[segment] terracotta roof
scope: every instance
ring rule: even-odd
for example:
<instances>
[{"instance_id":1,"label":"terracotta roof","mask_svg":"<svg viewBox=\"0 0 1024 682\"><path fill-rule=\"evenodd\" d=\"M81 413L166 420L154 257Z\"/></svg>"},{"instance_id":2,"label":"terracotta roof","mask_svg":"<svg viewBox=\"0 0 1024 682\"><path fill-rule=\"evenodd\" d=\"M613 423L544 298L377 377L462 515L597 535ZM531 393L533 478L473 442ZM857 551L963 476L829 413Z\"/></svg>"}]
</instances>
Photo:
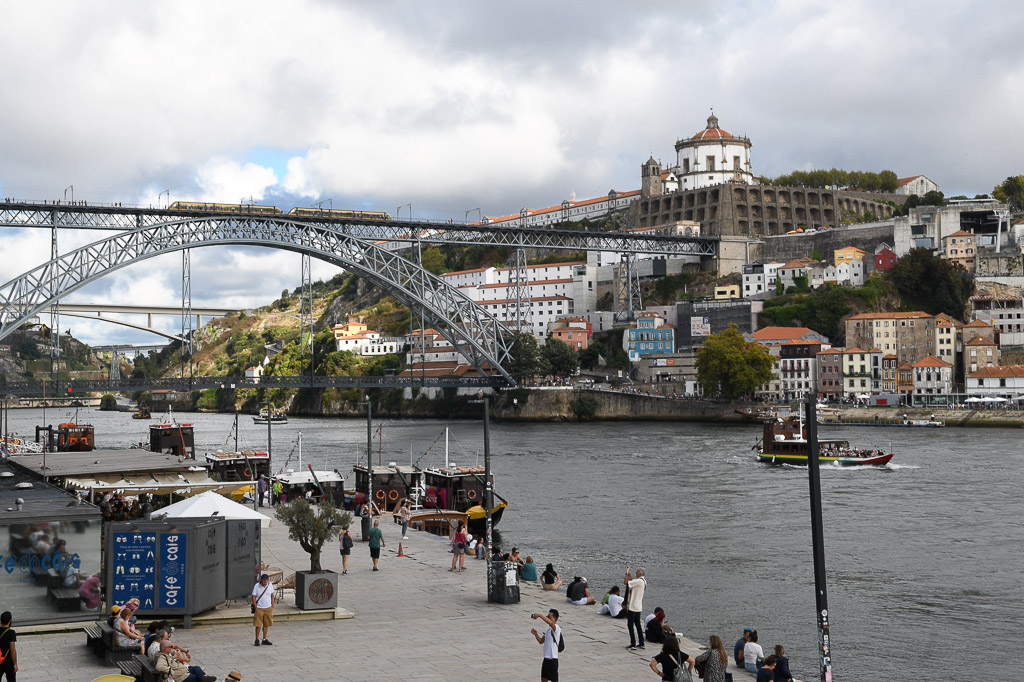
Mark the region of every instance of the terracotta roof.
<instances>
[{"instance_id":1,"label":"terracotta roof","mask_svg":"<svg viewBox=\"0 0 1024 682\"><path fill-rule=\"evenodd\" d=\"M959 230L955 232L947 236L947 237L962 236L973 236L973 233L963 230Z\"/></svg>"},{"instance_id":2,"label":"terracotta roof","mask_svg":"<svg viewBox=\"0 0 1024 682\"><path fill-rule=\"evenodd\" d=\"M555 300L572 300L568 297L564 296L545 296L543 297L532 297L527 300L530 302L546 301ZM512 299L489 299L487 300L475 301L479 305L506 303L514 300Z\"/></svg>"},{"instance_id":3,"label":"terracotta roof","mask_svg":"<svg viewBox=\"0 0 1024 682\"><path fill-rule=\"evenodd\" d=\"M907 184L913 180L920 177L925 177L922 175L914 175L916 176L911 176L903 178L899 178L897 182L901 186Z\"/></svg>"},{"instance_id":4,"label":"terracotta roof","mask_svg":"<svg viewBox=\"0 0 1024 682\"><path fill-rule=\"evenodd\" d=\"M757 341L781 339L799 339L815 332L806 327L791 327L769 326L756 331L751 334Z\"/></svg>"},{"instance_id":5,"label":"terracotta roof","mask_svg":"<svg viewBox=\"0 0 1024 682\"><path fill-rule=\"evenodd\" d=\"M965 327L970 328L977 328L982 327L991 328L994 326L989 323L987 323L979 319L978 319L966 324Z\"/></svg>"},{"instance_id":6,"label":"terracotta roof","mask_svg":"<svg viewBox=\"0 0 1024 682\"><path fill-rule=\"evenodd\" d=\"M880 349L876 347L872 347L869 351L871 353L880 353L882 352L881 349Z\"/></svg>"},{"instance_id":7,"label":"terracotta roof","mask_svg":"<svg viewBox=\"0 0 1024 682\"><path fill-rule=\"evenodd\" d=\"M608 195L607 195L576 201L567 201L568 208L572 208L591 205L608 201L609 199ZM564 206L561 203L556 205L537 209L526 209L527 215L530 216L542 215L562 211ZM491 223L518 220L522 217L520 213L515 213L497 217L491 216L486 216ZM616 191L616 199L627 198L640 195L641 190L631 190L620 192Z\"/></svg>"},{"instance_id":8,"label":"terracotta roof","mask_svg":"<svg viewBox=\"0 0 1024 682\"><path fill-rule=\"evenodd\" d=\"M994 347L998 345L982 336L978 336L973 339L967 342L966 345L971 346L992 346Z\"/></svg>"},{"instance_id":9,"label":"terracotta roof","mask_svg":"<svg viewBox=\"0 0 1024 682\"><path fill-rule=\"evenodd\" d=\"M457 275L465 274L484 271L491 268L489 267L483 268L478 268L458 271L454 271L442 274L441 277L449 277Z\"/></svg>"},{"instance_id":10,"label":"terracotta roof","mask_svg":"<svg viewBox=\"0 0 1024 682\"><path fill-rule=\"evenodd\" d=\"M573 278L561 278L563 279L541 280L528 281L528 285L531 286L553 284L566 283L573 282ZM508 283L496 283L494 284L488 284L480 285L480 289L507 287L511 285Z\"/></svg>"},{"instance_id":11,"label":"terracotta roof","mask_svg":"<svg viewBox=\"0 0 1024 682\"><path fill-rule=\"evenodd\" d=\"M844 353L849 354L861 354L871 352L865 350L858 347L852 347L845 350Z\"/></svg>"},{"instance_id":12,"label":"terracotta roof","mask_svg":"<svg viewBox=\"0 0 1024 682\"><path fill-rule=\"evenodd\" d=\"M867 313L861 313L847 318L853 320L860 319L903 319L930 318L934 316L922 311L912 311L908 312Z\"/></svg>"},{"instance_id":13,"label":"terracotta roof","mask_svg":"<svg viewBox=\"0 0 1024 682\"><path fill-rule=\"evenodd\" d=\"M926 356L912 365L914 368L920 367L922 368L933 367L937 368L950 367L954 366L934 356Z\"/></svg>"},{"instance_id":14,"label":"terracotta roof","mask_svg":"<svg viewBox=\"0 0 1024 682\"><path fill-rule=\"evenodd\" d=\"M883 360L894 359L898 360L898 356L892 354L888 354L883 356Z\"/></svg>"},{"instance_id":15,"label":"terracotta roof","mask_svg":"<svg viewBox=\"0 0 1024 682\"><path fill-rule=\"evenodd\" d=\"M990 378L1019 378L1024 377L1024 366L1020 365L1014 365L1012 366L999 366L985 367L969 374L968 377L977 379Z\"/></svg>"},{"instance_id":16,"label":"terracotta roof","mask_svg":"<svg viewBox=\"0 0 1024 682\"><path fill-rule=\"evenodd\" d=\"M803 268L806 268L806 262L802 259L794 259L777 269Z\"/></svg>"},{"instance_id":17,"label":"terracotta roof","mask_svg":"<svg viewBox=\"0 0 1024 682\"><path fill-rule=\"evenodd\" d=\"M706 128L693 135L692 140L707 140L732 139L733 135L718 126L718 118L712 114L708 119Z\"/></svg>"}]
</instances>

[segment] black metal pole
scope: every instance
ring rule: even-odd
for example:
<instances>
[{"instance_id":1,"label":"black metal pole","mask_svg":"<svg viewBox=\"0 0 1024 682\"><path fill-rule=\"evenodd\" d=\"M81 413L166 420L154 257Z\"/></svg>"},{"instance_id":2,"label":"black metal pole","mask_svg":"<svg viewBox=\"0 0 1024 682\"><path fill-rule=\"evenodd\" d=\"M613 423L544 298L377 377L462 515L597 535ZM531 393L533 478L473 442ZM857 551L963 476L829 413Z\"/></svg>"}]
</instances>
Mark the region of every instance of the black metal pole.
<instances>
[{"instance_id":1,"label":"black metal pole","mask_svg":"<svg viewBox=\"0 0 1024 682\"><path fill-rule=\"evenodd\" d=\"M805 407L807 428L808 470L810 504L817 622L819 638L820 681L833 680L831 658L831 648L824 552L822 513L816 414L816 396L808 395Z\"/></svg>"},{"instance_id":2,"label":"black metal pole","mask_svg":"<svg viewBox=\"0 0 1024 682\"><path fill-rule=\"evenodd\" d=\"M268 471L272 473L272 438L271 431L272 427L271 410L271 403L269 400L266 402L267 408L268 444L267 448L268 460Z\"/></svg>"},{"instance_id":3,"label":"black metal pole","mask_svg":"<svg viewBox=\"0 0 1024 682\"><path fill-rule=\"evenodd\" d=\"M489 396L483 396L484 416L484 444L485 490L485 529L486 549L487 581L489 594L492 583L492 568L491 564L492 552L492 518L491 511L493 507L493 490L491 478L489 429Z\"/></svg>"},{"instance_id":4,"label":"black metal pole","mask_svg":"<svg viewBox=\"0 0 1024 682\"><path fill-rule=\"evenodd\" d=\"M366 396L367 406L367 445L366 449L368 482L367 487L367 503L371 518L373 513L372 501L373 499L373 481L372 458L372 403L370 399L369 392Z\"/></svg>"}]
</instances>

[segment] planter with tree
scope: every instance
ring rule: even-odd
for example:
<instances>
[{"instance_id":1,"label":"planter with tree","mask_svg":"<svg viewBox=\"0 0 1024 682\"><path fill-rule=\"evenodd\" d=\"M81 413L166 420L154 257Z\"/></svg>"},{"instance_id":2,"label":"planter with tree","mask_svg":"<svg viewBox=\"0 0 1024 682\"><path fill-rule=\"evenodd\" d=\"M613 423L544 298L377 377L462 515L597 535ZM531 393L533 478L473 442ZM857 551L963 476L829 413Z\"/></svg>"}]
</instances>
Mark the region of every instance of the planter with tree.
<instances>
[{"instance_id":1,"label":"planter with tree","mask_svg":"<svg viewBox=\"0 0 1024 682\"><path fill-rule=\"evenodd\" d=\"M338 509L329 499L314 507L303 499L296 499L286 504L278 505L274 514L288 529L290 538L298 543L310 556L310 571L296 571L296 606L300 609L318 609L335 608L337 604L337 572L322 569L320 552L327 541L337 537L342 527L352 524L352 513Z\"/></svg>"}]
</instances>

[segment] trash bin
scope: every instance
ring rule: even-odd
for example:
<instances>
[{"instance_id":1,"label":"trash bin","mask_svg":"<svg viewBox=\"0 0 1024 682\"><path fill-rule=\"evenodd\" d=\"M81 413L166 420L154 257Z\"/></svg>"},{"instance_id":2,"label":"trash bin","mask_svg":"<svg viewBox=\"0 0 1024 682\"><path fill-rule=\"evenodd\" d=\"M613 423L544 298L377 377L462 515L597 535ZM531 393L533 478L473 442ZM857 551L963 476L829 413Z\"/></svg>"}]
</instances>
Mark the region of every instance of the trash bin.
<instances>
[{"instance_id":1,"label":"trash bin","mask_svg":"<svg viewBox=\"0 0 1024 682\"><path fill-rule=\"evenodd\" d=\"M492 561L489 568L488 593L488 601L507 604L520 603L520 593L516 562Z\"/></svg>"},{"instance_id":2,"label":"trash bin","mask_svg":"<svg viewBox=\"0 0 1024 682\"><path fill-rule=\"evenodd\" d=\"M361 541L369 541L369 533L371 526L371 517L368 515L362 515L360 519L361 521Z\"/></svg>"}]
</instances>

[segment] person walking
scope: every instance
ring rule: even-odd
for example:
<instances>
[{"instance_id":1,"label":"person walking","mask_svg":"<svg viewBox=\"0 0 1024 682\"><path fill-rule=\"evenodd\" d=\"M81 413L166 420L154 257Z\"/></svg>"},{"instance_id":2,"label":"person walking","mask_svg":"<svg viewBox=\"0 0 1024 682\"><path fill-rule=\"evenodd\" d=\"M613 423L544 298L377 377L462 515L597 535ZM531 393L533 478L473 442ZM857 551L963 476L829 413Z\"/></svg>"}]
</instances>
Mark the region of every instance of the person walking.
<instances>
[{"instance_id":1,"label":"person walking","mask_svg":"<svg viewBox=\"0 0 1024 682\"><path fill-rule=\"evenodd\" d=\"M283 493L283 484L279 481L274 481L271 487L272 493L271 499L271 503L274 507L281 501L281 497Z\"/></svg>"},{"instance_id":2,"label":"person walking","mask_svg":"<svg viewBox=\"0 0 1024 682\"><path fill-rule=\"evenodd\" d=\"M465 570L464 566L467 541L467 535L463 521L459 520L456 531L452 534L452 548L453 554L450 572L460 571L461 572Z\"/></svg>"},{"instance_id":3,"label":"person walking","mask_svg":"<svg viewBox=\"0 0 1024 682\"><path fill-rule=\"evenodd\" d=\"M716 635L711 635L709 641L710 649L695 658L695 665L704 669L703 678L705 682L725 682L725 677L728 661L728 655L721 639Z\"/></svg>"},{"instance_id":4,"label":"person walking","mask_svg":"<svg viewBox=\"0 0 1024 682\"><path fill-rule=\"evenodd\" d=\"M16 643L17 637L16 632L12 627L12 612L4 611L0 616L0 657L2 661L0 665L0 677L8 682L16 682L16 674L19 670L17 658Z\"/></svg>"},{"instance_id":5,"label":"person walking","mask_svg":"<svg viewBox=\"0 0 1024 682\"><path fill-rule=\"evenodd\" d=\"M402 504L399 510L399 516L402 527L402 540L408 539L407 533L411 514L411 508L409 500L405 500Z\"/></svg>"},{"instance_id":6,"label":"person walking","mask_svg":"<svg viewBox=\"0 0 1024 682\"><path fill-rule=\"evenodd\" d=\"M643 605L643 599L647 583L644 568L639 568L636 573L636 578L632 577L629 564L627 566L624 582L628 589L627 614L627 623L631 644L626 648L630 650L645 649L643 626L641 620Z\"/></svg>"},{"instance_id":7,"label":"person walking","mask_svg":"<svg viewBox=\"0 0 1024 682\"><path fill-rule=\"evenodd\" d=\"M339 536L340 550L343 572L342 570L342 575L347 574L347 563L354 543L349 532L349 527L344 525Z\"/></svg>"},{"instance_id":8,"label":"person walking","mask_svg":"<svg viewBox=\"0 0 1024 682\"><path fill-rule=\"evenodd\" d=\"M380 549L387 546L383 539L383 534L379 527L379 519L373 520L373 526L368 533L368 541L370 554L373 565L372 571L379 571L378 562L380 555Z\"/></svg>"},{"instance_id":9,"label":"person walking","mask_svg":"<svg viewBox=\"0 0 1024 682\"><path fill-rule=\"evenodd\" d=\"M273 645L267 637L269 628L273 625L273 607L274 587L269 581L269 574L263 573L260 577L259 582L255 584L251 594L253 613L253 623L255 630L255 646L266 645ZM262 643L260 637L260 630L262 626Z\"/></svg>"},{"instance_id":10,"label":"person walking","mask_svg":"<svg viewBox=\"0 0 1024 682\"><path fill-rule=\"evenodd\" d=\"M261 509L264 505L268 490L268 485L265 474L260 476L257 482L257 493L258 505Z\"/></svg>"},{"instance_id":11,"label":"person walking","mask_svg":"<svg viewBox=\"0 0 1024 682\"><path fill-rule=\"evenodd\" d=\"M558 661L559 645L561 641L561 630L557 623L559 612L555 609L550 609L547 616L537 613L531 613L531 619L541 619L549 626L542 637L534 627L531 632L539 643L543 645L543 660L541 670L541 682L558 682Z\"/></svg>"}]
</instances>

